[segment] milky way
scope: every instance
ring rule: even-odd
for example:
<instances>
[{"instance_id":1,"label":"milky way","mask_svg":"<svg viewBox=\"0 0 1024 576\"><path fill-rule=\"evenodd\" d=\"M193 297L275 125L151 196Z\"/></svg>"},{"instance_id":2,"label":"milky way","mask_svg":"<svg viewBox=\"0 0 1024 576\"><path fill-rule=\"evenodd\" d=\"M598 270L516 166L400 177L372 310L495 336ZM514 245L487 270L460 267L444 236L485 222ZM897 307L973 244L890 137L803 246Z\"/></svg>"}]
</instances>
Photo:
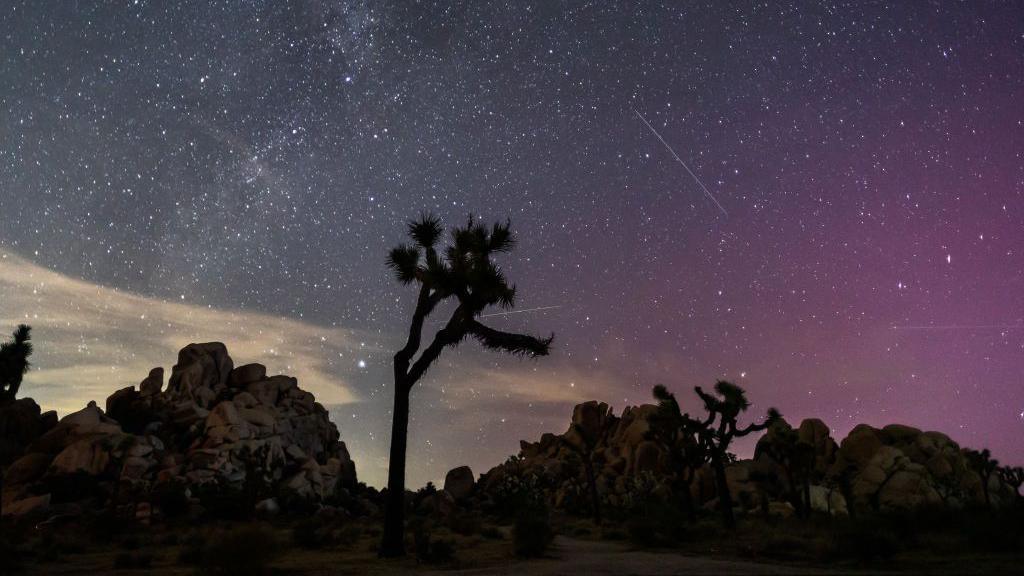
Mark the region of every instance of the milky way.
<instances>
[{"instance_id":1,"label":"milky way","mask_svg":"<svg viewBox=\"0 0 1024 576\"><path fill-rule=\"evenodd\" d=\"M414 394L409 482L436 480L449 468L466 462L481 472L544 431L563 432L573 403L596 397L616 407L648 401L655 382L679 391L724 377L748 387L757 413L774 404L791 420L820 416L841 436L856 424L899 422L941 431L1013 463L1024 456L1024 124L1024 11L1019 3L767 3L471 2L436 6L399 2L9 2L0 7L0 247L10 259L5 271L139 297L164 310L233 314L243 335L273 327L296 333L274 336L317 358L316 378L335 373L344 399L330 407L365 479L379 485L385 473L390 401L390 358L405 328L414 294L393 282L383 265L387 249L402 239L405 220L428 209L453 224L473 215L512 222L521 244L502 264L519 286L519 306L534 312L491 318L496 327L557 334L553 357L535 361L501 358L466 344L444 357ZM40 286L18 281L0 284L0 318L37 320L37 384L49 368L74 366L81 347L64 343L108 340L87 364L111 366L110 391L142 380L129 351L146 324L126 321L94 333L82 317L58 330L61 305ZM202 337L199 322L159 340L169 368L174 347ZM237 352L239 362L272 361L278 350L257 337ZM709 189L706 194L652 133L654 129ZM331 336L311 352L307 342Z\"/></svg>"}]
</instances>

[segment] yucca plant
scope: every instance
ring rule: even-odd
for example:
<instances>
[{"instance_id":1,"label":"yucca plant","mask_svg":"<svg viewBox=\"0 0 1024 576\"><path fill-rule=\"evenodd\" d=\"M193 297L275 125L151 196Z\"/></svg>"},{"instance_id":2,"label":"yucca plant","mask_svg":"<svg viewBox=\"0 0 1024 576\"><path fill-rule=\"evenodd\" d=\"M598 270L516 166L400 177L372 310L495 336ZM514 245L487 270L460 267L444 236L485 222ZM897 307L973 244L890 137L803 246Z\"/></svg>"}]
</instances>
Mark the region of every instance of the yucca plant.
<instances>
[{"instance_id":1,"label":"yucca plant","mask_svg":"<svg viewBox=\"0 0 1024 576\"><path fill-rule=\"evenodd\" d=\"M30 327L26 325L19 325L13 334L13 339L0 345L0 405L14 401L19 390L24 375L29 369L28 357L32 354L32 345L30 341ZM11 463L6 459L7 454L0 454L0 494L3 490L3 471L5 466ZM0 437L8 433L0 421ZM2 516L2 502L0 502L0 516Z\"/></svg>"},{"instance_id":2,"label":"yucca plant","mask_svg":"<svg viewBox=\"0 0 1024 576\"><path fill-rule=\"evenodd\" d=\"M998 460L991 458L991 453L987 448L980 451L972 450L967 450L965 455L969 465L979 476L981 480L984 500L987 507L991 507L991 499L989 487L991 477L999 468L999 464Z\"/></svg>"},{"instance_id":3,"label":"yucca plant","mask_svg":"<svg viewBox=\"0 0 1024 576\"><path fill-rule=\"evenodd\" d=\"M673 472L673 492L680 498L688 519L692 520L695 512L691 494L691 485L699 469L707 462L709 457L708 450L698 439L697 434L702 424L691 418L688 413L683 413L675 396L664 386L659 384L653 388L653 397L658 401L657 410L649 420L650 429L646 436L668 449L669 467Z\"/></svg>"},{"instance_id":4,"label":"yucca plant","mask_svg":"<svg viewBox=\"0 0 1024 576\"><path fill-rule=\"evenodd\" d=\"M484 311L495 306L510 309L515 305L516 290L493 259L494 255L510 252L516 244L508 222L485 226L470 217L464 226L452 229L449 246L438 247L444 232L439 218L426 214L408 224L408 233L412 243L399 245L390 251L387 264L402 285L418 285L418 294L405 345L394 355L394 376L395 392L384 531L379 555L389 557L404 555L404 508L405 474L410 391L446 348L456 346L470 335L487 348L519 356L544 356L548 354L553 337L541 338L528 335L505 332L484 325L479 319ZM429 345L420 352L425 321L441 303L451 300L457 305L442 328L437 331Z\"/></svg>"},{"instance_id":5,"label":"yucca plant","mask_svg":"<svg viewBox=\"0 0 1024 576\"><path fill-rule=\"evenodd\" d=\"M30 341L30 327L22 323L14 332L11 341L3 343L0 347L0 401L13 401L19 391L24 374L28 371L30 366L28 358L32 353L32 345Z\"/></svg>"},{"instance_id":6,"label":"yucca plant","mask_svg":"<svg viewBox=\"0 0 1024 576\"><path fill-rule=\"evenodd\" d=\"M1024 485L1024 467L1016 467L1007 466L999 468L998 472L1002 481L1011 487L1018 502L1021 500L1020 488L1023 483Z\"/></svg>"},{"instance_id":7,"label":"yucca plant","mask_svg":"<svg viewBox=\"0 0 1024 576\"><path fill-rule=\"evenodd\" d=\"M737 421L740 415L748 409L750 404L743 389L732 382L721 380L715 384L714 394L705 393L699 385L694 390L704 403L704 407L708 414L700 424L698 438L710 453L710 459L716 478L716 484L721 514L726 527L732 529L735 525L735 519L732 508L732 500L726 479L725 466L728 455L728 448L733 440L767 428L782 416L774 407L769 409L765 420L760 423L752 423L742 428L738 427Z\"/></svg>"}]
</instances>

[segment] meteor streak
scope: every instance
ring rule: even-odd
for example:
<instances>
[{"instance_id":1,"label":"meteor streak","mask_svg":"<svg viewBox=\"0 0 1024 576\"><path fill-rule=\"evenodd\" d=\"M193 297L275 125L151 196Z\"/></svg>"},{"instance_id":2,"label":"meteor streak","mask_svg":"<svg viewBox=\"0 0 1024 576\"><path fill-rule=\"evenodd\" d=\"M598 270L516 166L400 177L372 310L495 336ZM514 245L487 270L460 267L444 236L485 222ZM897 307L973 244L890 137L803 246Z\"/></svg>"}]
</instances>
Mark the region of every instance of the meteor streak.
<instances>
[{"instance_id":1,"label":"meteor streak","mask_svg":"<svg viewBox=\"0 0 1024 576\"><path fill-rule=\"evenodd\" d=\"M674 150L655 129L644 117L641 113L634 108L633 111L668 150L678 163L680 163L689 174L693 178L703 191L706 196L711 200L727 218L729 214L699 178L679 156Z\"/></svg>"},{"instance_id":2,"label":"meteor streak","mask_svg":"<svg viewBox=\"0 0 1024 576\"><path fill-rule=\"evenodd\" d=\"M538 307L533 308L491 313L479 315L478 318L484 318L505 316L524 313L555 309L563 307L562 305L554 305L550 306ZM438 320L431 323L433 324L442 324L446 321Z\"/></svg>"},{"instance_id":3,"label":"meteor streak","mask_svg":"<svg viewBox=\"0 0 1024 576\"><path fill-rule=\"evenodd\" d=\"M996 324L992 325L918 325L892 326L892 330L958 330L981 329L1024 329L1024 324L1020 325L1005 325Z\"/></svg>"},{"instance_id":4,"label":"meteor streak","mask_svg":"<svg viewBox=\"0 0 1024 576\"><path fill-rule=\"evenodd\" d=\"M547 310L561 308L561 305L553 305L551 306L539 307L527 309L517 310L484 314L478 317L483 318L501 316L531 312Z\"/></svg>"}]
</instances>

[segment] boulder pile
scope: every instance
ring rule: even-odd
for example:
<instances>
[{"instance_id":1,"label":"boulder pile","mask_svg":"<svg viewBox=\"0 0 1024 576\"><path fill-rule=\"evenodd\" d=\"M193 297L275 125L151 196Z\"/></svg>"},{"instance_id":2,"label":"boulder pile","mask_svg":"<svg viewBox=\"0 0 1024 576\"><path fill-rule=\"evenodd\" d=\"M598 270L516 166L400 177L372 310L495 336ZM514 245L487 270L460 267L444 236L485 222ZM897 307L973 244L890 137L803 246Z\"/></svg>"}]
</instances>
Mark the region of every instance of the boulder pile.
<instances>
[{"instance_id":1,"label":"boulder pile","mask_svg":"<svg viewBox=\"0 0 1024 576\"><path fill-rule=\"evenodd\" d=\"M856 426L840 444L832 438L829 428L819 419L805 419L795 429L783 420L776 422L759 441L753 459L735 461L726 468L728 484L737 512L765 512L783 515L796 513L790 497L800 489L773 448L788 437L807 450L807 499L812 510L841 516L853 512L885 512L931 505L955 507L985 504L981 476L970 466L966 451L945 435L901 425L890 425L880 429L865 425ZM602 506L625 507L652 495L663 499L671 497L673 482L668 449L648 433L657 408L651 404L625 408L621 416L615 416L607 404L591 401L575 406L568 431L560 435L546 433L536 442L521 442L519 454L481 476L477 496L485 501L500 499L512 475L519 485L528 477L554 507L571 511L588 507L585 459L589 458ZM711 510L718 504L713 471L707 465L697 470L690 485L690 502ZM988 480L991 506L1010 505L1019 495L995 474Z\"/></svg>"},{"instance_id":2,"label":"boulder pile","mask_svg":"<svg viewBox=\"0 0 1024 576\"><path fill-rule=\"evenodd\" d=\"M235 367L223 343L186 345L181 351L165 388L163 368L154 368L140 384L116 391L106 400L105 411L94 403L57 421L55 413L42 414L34 402L25 398L0 409L0 425L4 430L4 455L3 513L13 515L30 513L51 507L72 510L112 507L130 512L142 520L175 506L201 512L207 502L240 502L264 510L313 505L346 498L357 482L355 466L325 408L288 376L267 376L265 367L256 363ZM21 430L17 438L7 436L6 429Z\"/></svg>"}]
</instances>

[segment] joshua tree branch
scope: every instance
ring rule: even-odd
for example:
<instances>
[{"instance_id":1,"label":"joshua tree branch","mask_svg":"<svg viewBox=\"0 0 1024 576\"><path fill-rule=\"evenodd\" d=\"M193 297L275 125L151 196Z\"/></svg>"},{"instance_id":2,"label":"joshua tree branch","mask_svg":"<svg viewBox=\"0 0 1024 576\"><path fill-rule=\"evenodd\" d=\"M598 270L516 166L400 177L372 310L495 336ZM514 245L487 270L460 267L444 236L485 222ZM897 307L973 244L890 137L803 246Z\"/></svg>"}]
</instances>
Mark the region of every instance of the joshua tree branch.
<instances>
[{"instance_id":1,"label":"joshua tree branch","mask_svg":"<svg viewBox=\"0 0 1024 576\"><path fill-rule=\"evenodd\" d=\"M463 310L461 306L454 311L452 316L443 328L436 333L432 342L412 365L408 372L406 380L407 387L411 388L422 376L434 361L438 358L445 347L459 343L466 336L466 331L462 324Z\"/></svg>"},{"instance_id":2,"label":"joshua tree branch","mask_svg":"<svg viewBox=\"0 0 1024 576\"><path fill-rule=\"evenodd\" d=\"M541 339L532 336L499 331L486 326L474 319L469 321L467 328L467 332L475 337L485 348L501 350L514 355L546 356L549 352L550 345L554 336Z\"/></svg>"}]
</instances>

